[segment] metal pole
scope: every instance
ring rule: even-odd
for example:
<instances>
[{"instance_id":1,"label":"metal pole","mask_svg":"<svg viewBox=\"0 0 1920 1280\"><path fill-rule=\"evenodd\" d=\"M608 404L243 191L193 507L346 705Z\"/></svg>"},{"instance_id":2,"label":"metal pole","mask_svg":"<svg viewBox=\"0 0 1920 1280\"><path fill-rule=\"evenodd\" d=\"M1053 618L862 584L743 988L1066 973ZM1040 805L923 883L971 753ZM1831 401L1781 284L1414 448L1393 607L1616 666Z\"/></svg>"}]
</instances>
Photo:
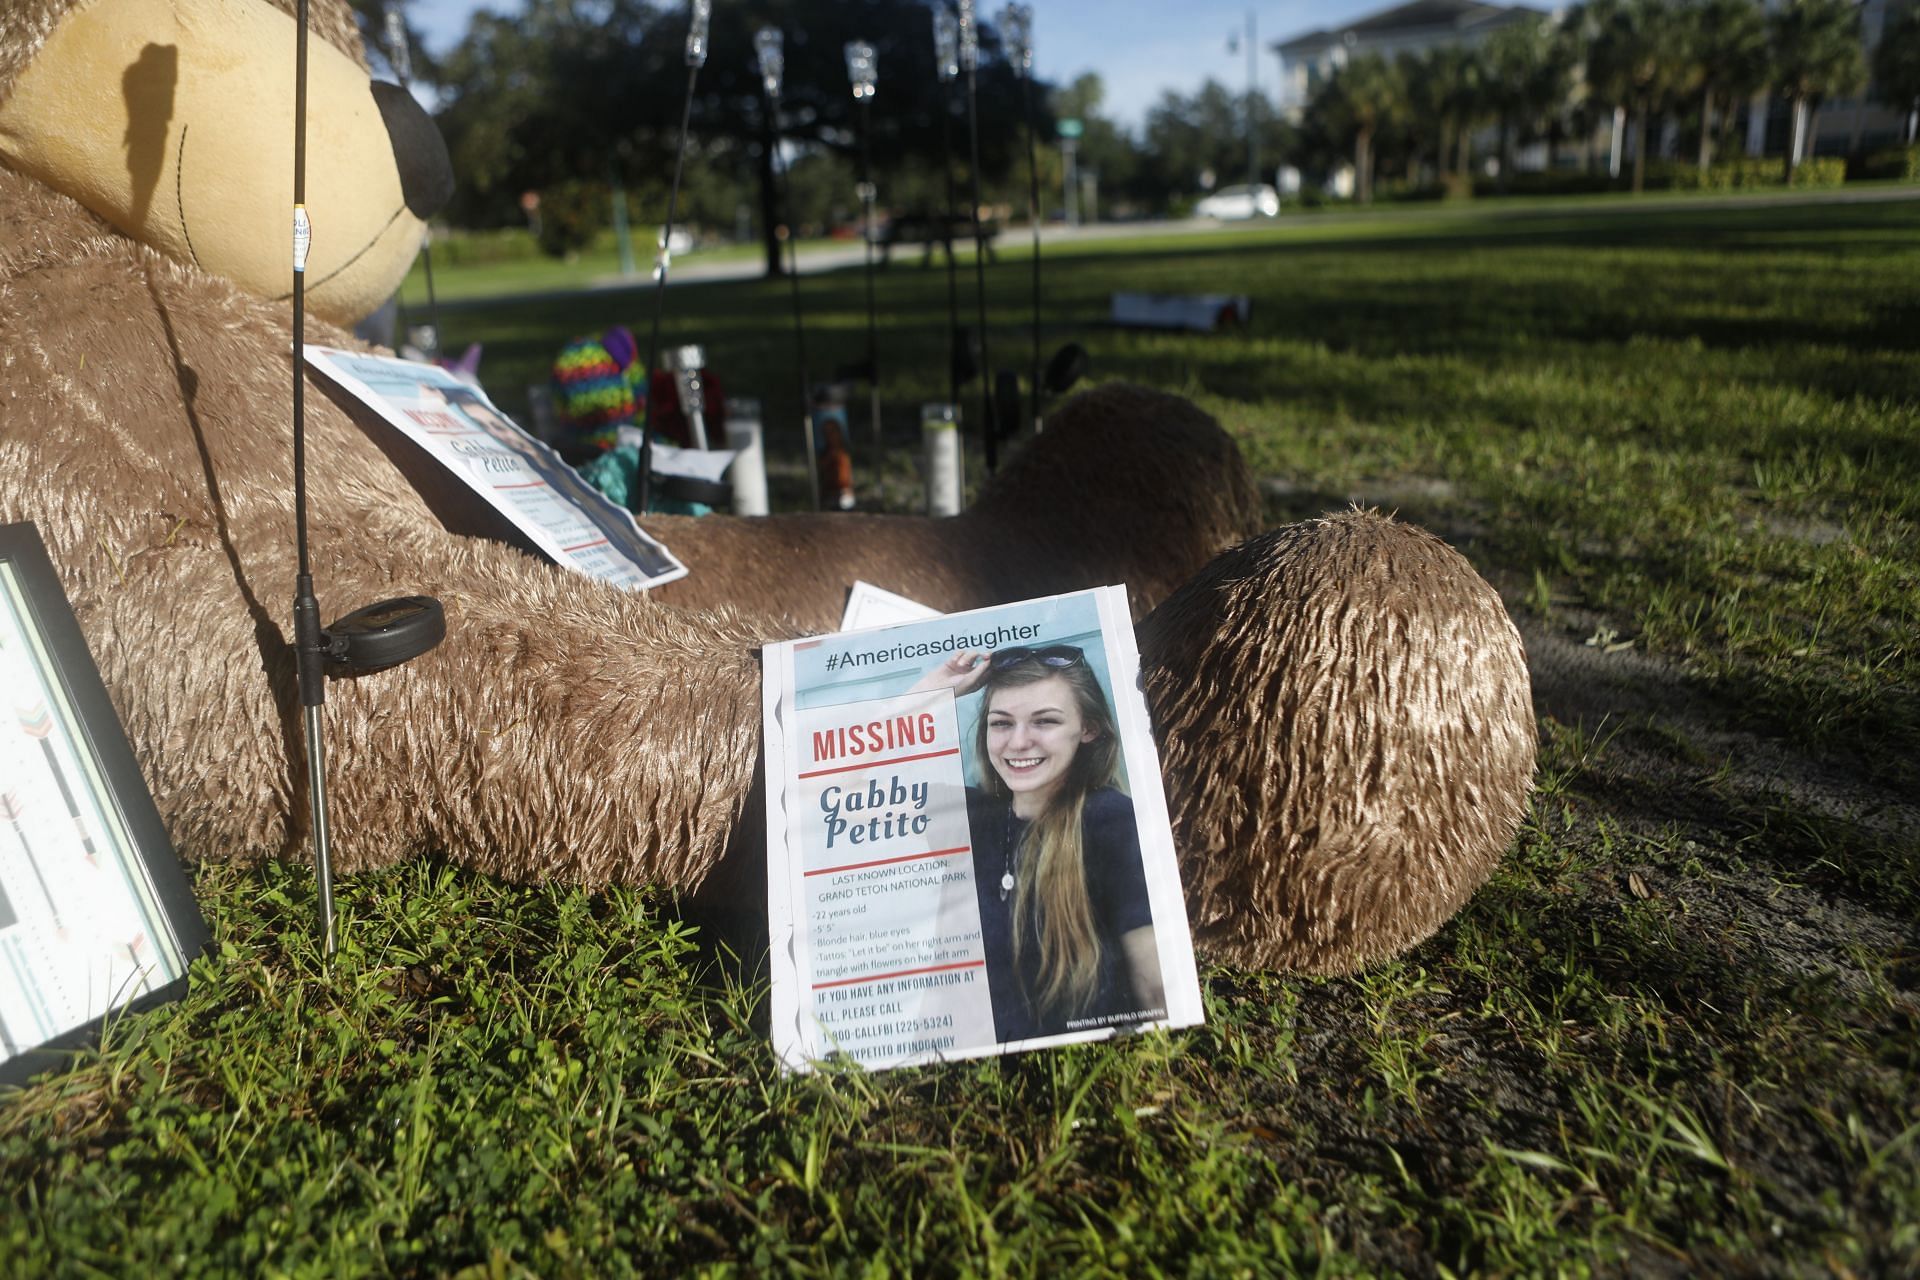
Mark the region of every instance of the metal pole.
<instances>
[{"instance_id":1,"label":"metal pole","mask_svg":"<svg viewBox=\"0 0 1920 1280\"><path fill-rule=\"evenodd\" d=\"M767 108L768 144L768 163L775 182L776 217L786 230L788 268L796 345L806 469L813 510L820 511L821 497L812 413L812 400L797 261L797 237L791 221L790 185L785 168L780 162L780 92L784 69L783 39L777 28L765 26L756 31L755 40Z\"/></svg>"},{"instance_id":2,"label":"metal pole","mask_svg":"<svg viewBox=\"0 0 1920 1280\"><path fill-rule=\"evenodd\" d=\"M871 177L870 118L870 97L861 97L860 102L862 233L865 246L865 285L867 316L867 362L870 381L871 422L874 442L873 466L876 489L883 490L883 468L884 450L879 383L880 375L877 359L877 318L875 298L875 274L873 229L876 189Z\"/></svg>"},{"instance_id":3,"label":"metal pole","mask_svg":"<svg viewBox=\"0 0 1920 1280\"><path fill-rule=\"evenodd\" d=\"M1247 107L1248 151L1249 159L1248 184L1257 209L1257 193L1260 185L1259 176L1258 141L1256 117L1257 91L1257 27L1255 11L1248 10L1248 84Z\"/></svg>"},{"instance_id":4,"label":"metal pole","mask_svg":"<svg viewBox=\"0 0 1920 1280\"><path fill-rule=\"evenodd\" d=\"M1031 300L1032 359L1029 385L1034 426L1036 431L1040 430L1042 393L1041 378L1041 228L1042 213L1037 173L1037 149L1031 75L1023 75L1022 82L1026 139L1029 164L1029 212L1032 229Z\"/></svg>"},{"instance_id":5,"label":"metal pole","mask_svg":"<svg viewBox=\"0 0 1920 1280\"><path fill-rule=\"evenodd\" d=\"M655 404L652 388L657 359L671 255L671 235L677 212L677 197L683 174L691 112L698 73L705 60L710 0L690 0L690 23L685 55L689 69L666 220L660 236L654 279L654 309L644 374L646 379L639 464L639 510L643 515L651 509L651 457Z\"/></svg>"},{"instance_id":6,"label":"metal pole","mask_svg":"<svg viewBox=\"0 0 1920 1280\"><path fill-rule=\"evenodd\" d=\"M953 249L953 218L956 202L951 131L951 117L953 113L952 74L944 38L953 31L950 26L943 31L943 25L951 21L943 7L935 15L943 158L945 200L939 229L946 252L948 296L948 339L949 403L957 409L960 401L960 382L956 359L960 342L958 316L957 261Z\"/></svg>"},{"instance_id":7,"label":"metal pole","mask_svg":"<svg viewBox=\"0 0 1920 1280\"><path fill-rule=\"evenodd\" d=\"M1077 144L1074 139L1062 137L1061 142L1063 169L1063 199L1066 225L1076 227L1080 225L1077 161Z\"/></svg>"},{"instance_id":8,"label":"metal pole","mask_svg":"<svg viewBox=\"0 0 1920 1280\"><path fill-rule=\"evenodd\" d=\"M789 179L784 166L778 160L779 135L777 126L778 104L775 100L770 104L775 123L773 134L774 155L773 160L781 222L786 232L788 266L801 398L803 432L812 506L817 511L822 508L812 410L812 400L797 259L797 236L791 220Z\"/></svg>"},{"instance_id":9,"label":"metal pole","mask_svg":"<svg viewBox=\"0 0 1920 1280\"><path fill-rule=\"evenodd\" d=\"M983 411L982 418L986 468L991 475L997 468L997 427L993 393L993 376L987 327L985 280L986 241L979 213L982 201L977 112L977 38L973 28L972 0L960 0L961 60L965 75L971 173L971 203L970 216L976 248L976 282Z\"/></svg>"},{"instance_id":10,"label":"metal pole","mask_svg":"<svg viewBox=\"0 0 1920 1280\"><path fill-rule=\"evenodd\" d=\"M434 281L431 248L431 224L423 226L422 241L422 252L429 311L429 327L431 338L429 356L438 357L443 349L437 306L437 296Z\"/></svg>"},{"instance_id":11,"label":"metal pole","mask_svg":"<svg viewBox=\"0 0 1920 1280\"><path fill-rule=\"evenodd\" d=\"M309 0L297 0L292 317L293 426L297 575L293 612L297 685L305 724L311 825L323 956L333 956L337 945L326 790L323 726L324 658L318 605L314 592L309 553L305 483L304 394L304 277L311 241L311 224L304 203L306 149L305 145Z\"/></svg>"}]
</instances>

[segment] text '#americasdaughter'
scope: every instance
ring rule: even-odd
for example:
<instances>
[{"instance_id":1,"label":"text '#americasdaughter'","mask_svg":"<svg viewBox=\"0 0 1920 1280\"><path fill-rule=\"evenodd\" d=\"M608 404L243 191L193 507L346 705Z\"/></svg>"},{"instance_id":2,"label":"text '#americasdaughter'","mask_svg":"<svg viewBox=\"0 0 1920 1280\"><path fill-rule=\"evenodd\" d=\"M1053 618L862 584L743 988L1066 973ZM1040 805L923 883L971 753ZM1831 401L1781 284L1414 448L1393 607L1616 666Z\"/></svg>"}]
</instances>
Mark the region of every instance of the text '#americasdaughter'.
<instances>
[{"instance_id":1,"label":"text '#americasdaughter'","mask_svg":"<svg viewBox=\"0 0 1920 1280\"><path fill-rule=\"evenodd\" d=\"M1008 643L1030 641L1039 635L1039 625L1010 623L985 632L970 634L951 634L937 640L899 643L883 649L868 651L843 649L825 654L824 669L829 672L844 668L883 666L967 650L990 650Z\"/></svg>"}]
</instances>

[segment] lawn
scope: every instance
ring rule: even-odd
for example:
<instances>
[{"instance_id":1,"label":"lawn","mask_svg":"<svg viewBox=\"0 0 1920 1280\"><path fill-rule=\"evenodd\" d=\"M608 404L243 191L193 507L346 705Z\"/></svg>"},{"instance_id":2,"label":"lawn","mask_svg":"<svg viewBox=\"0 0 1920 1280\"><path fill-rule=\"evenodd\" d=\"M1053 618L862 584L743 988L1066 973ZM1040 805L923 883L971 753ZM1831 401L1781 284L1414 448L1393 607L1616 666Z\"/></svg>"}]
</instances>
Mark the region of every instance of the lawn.
<instances>
[{"instance_id":1,"label":"lawn","mask_svg":"<svg viewBox=\"0 0 1920 1280\"><path fill-rule=\"evenodd\" d=\"M1920 318L1920 203L1765 208L1433 213L1063 250L1047 259L1044 343L1084 342L1097 379L1128 378L1189 395L1228 426L1263 479L1274 524L1358 499L1394 509L1450 538L1502 592L1528 643L1542 751L1537 797L1510 858L1449 926L1400 960L1339 980L1202 965L1206 1028L1022 1057L881 1074L781 1075L764 1040L765 968L694 906L657 891L528 889L425 863L343 884L345 945L329 968L315 953L310 873L224 866L216 849L186 849L216 940L184 1004L111 1024L102 1049L0 1102L0 1274L917 1274L1900 1274L1920 1270ZM797 374L786 284L756 281L672 289L667 340L703 342L730 393L764 400L778 501L799 502ZM919 402L944 395L946 277L909 257L879 281L889 458L867 491L907 509ZM446 309L447 344L484 341L487 385L514 412L564 339L620 321L645 334L650 298L619 290L520 304L471 302ZM1246 331L1202 336L1120 332L1102 323L1115 289L1250 293ZM812 376L863 354L865 297L857 270L803 280ZM1025 365L1028 264L1014 236L990 276L995 364Z\"/></svg>"}]
</instances>

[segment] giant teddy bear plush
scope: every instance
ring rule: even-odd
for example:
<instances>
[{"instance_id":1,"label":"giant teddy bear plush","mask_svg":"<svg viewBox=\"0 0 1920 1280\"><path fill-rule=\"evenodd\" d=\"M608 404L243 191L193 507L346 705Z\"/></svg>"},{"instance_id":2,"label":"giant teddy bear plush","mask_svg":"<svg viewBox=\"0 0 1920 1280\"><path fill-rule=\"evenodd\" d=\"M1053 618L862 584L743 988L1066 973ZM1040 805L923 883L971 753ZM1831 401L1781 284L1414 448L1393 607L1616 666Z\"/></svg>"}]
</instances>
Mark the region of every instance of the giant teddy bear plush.
<instances>
[{"instance_id":1,"label":"giant teddy bear plush","mask_svg":"<svg viewBox=\"0 0 1920 1280\"><path fill-rule=\"evenodd\" d=\"M422 591L446 602L449 638L404 668L331 686L327 722L338 866L347 872L433 851L511 878L702 885L729 850L751 859L761 643L829 626L855 576L952 610L1118 580L1129 584L1193 928L1203 948L1237 962L1337 972L1404 948L1433 931L1484 878L1513 837L1530 783L1535 739L1521 641L1495 595L1459 555L1429 534L1359 511L1259 535L1256 493L1234 444L1208 417L1176 397L1115 385L1066 403L960 517L647 518L692 575L653 594L622 593L462 530L461 513L430 506L358 424L317 389L306 396L314 568L323 599L339 605ZM294 22L267 0L0 0L0 521L33 520L45 538L170 833L189 858L303 857L309 826L289 635L294 574L288 280ZM315 224L308 341L354 345L340 329L393 290L449 177L429 124L392 86L371 86L346 8L315 3L308 191Z\"/></svg>"}]
</instances>

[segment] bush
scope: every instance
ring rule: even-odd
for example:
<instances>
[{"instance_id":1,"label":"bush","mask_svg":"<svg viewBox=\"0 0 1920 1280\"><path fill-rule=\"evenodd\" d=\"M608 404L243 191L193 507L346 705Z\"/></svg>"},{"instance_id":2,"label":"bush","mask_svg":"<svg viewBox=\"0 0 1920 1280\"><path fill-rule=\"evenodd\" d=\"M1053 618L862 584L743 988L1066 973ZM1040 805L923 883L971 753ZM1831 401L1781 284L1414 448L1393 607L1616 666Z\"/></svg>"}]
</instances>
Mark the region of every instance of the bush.
<instances>
[{"instance_id":1,"label":"bush","mask_svg":"<svg viewBox=\"0 0 1920 1280\"><path fill-rule=\"evenodd\" d=\"M450 266L473 266L532 260L540 254L542 248L527 228L511 227L483 230L435 230L432 243L437 261Z\"/></svg>"},{"instance_id":2,"label":"bush","mask_svg":"<svg viewBox=\"0 0 1920 1280\"><path fill-rule=\"evenodd\" d=\"M1783 186L1785 160L1780 156L1744 157L1715 162L1705 172L1692 164L1670 161L1658 162L1648 165L1647 189L1725 191ZM1846 177L1846 160L1841 157L1815 157L1802 161L1795 171L1794 187L1836 187L1842 185Z\"/></svg>"},{"instance_id":3,"label":"bush","mask_svg":"<svg viewBox=\"0 0 1920 1280\"><path fill-rule=\"evenodd\" d=\"M1847 181L1868 180L1920 181L1920 147L1904 146L1868 152L1856 157L1847 157Z\"/></svg>"},{"instance_id":4,"label":"bush","mask_svg":"<svg viewBox=\"0 0 1920 1280\"><path fill-rule=\"evenodd\" d=\"M1299 191L1283 198L1283 207L1304 210L1315 210L1333 206L1350 204L1351 201L1331 194L1317 184L1304 184Z\"/></svg>"},{"instance_id":5,"label":"bush","mask_svg":"<svg viewBox=\"0 0 1920 1280\"><path fill-rule=\"evenodd\" d=\"M1421 202L1469 199L1474 195L1474 186L1471 178L1455 174L1446 174L1433 181L1415 184L1409 183L1382 184L1376 188L1375 199L1381 202Z\"/></svg>"},{"instance_id":6,"label":"bush","mask_svg":"<svg viewBox=\"0 0 1920 1280\"><path fill-rule=\"evenodd\" d=\"M1614 189L1615 184L1605 173L1591 173L1575 170L1549 170L1538 172L1518 172L1510 175L1504 189L1498 177L1475 177L1471 184L1472 193L1477 196L1508 195L1581 195L1601 193Z\"/></svg>"},{"instance_id":7,"label":"bush","mask_svg":"<svg viewBox=\"0 0 1920 1280\"><path fill-rule=\"evenodd\" d=\"M540 194L538 242L542 251L553 257L562 258L575 254L592 243L595 233L608 224L610 217L609 191L604 184L566 181L545 189Z\"/></svg>"}]
</instances>

